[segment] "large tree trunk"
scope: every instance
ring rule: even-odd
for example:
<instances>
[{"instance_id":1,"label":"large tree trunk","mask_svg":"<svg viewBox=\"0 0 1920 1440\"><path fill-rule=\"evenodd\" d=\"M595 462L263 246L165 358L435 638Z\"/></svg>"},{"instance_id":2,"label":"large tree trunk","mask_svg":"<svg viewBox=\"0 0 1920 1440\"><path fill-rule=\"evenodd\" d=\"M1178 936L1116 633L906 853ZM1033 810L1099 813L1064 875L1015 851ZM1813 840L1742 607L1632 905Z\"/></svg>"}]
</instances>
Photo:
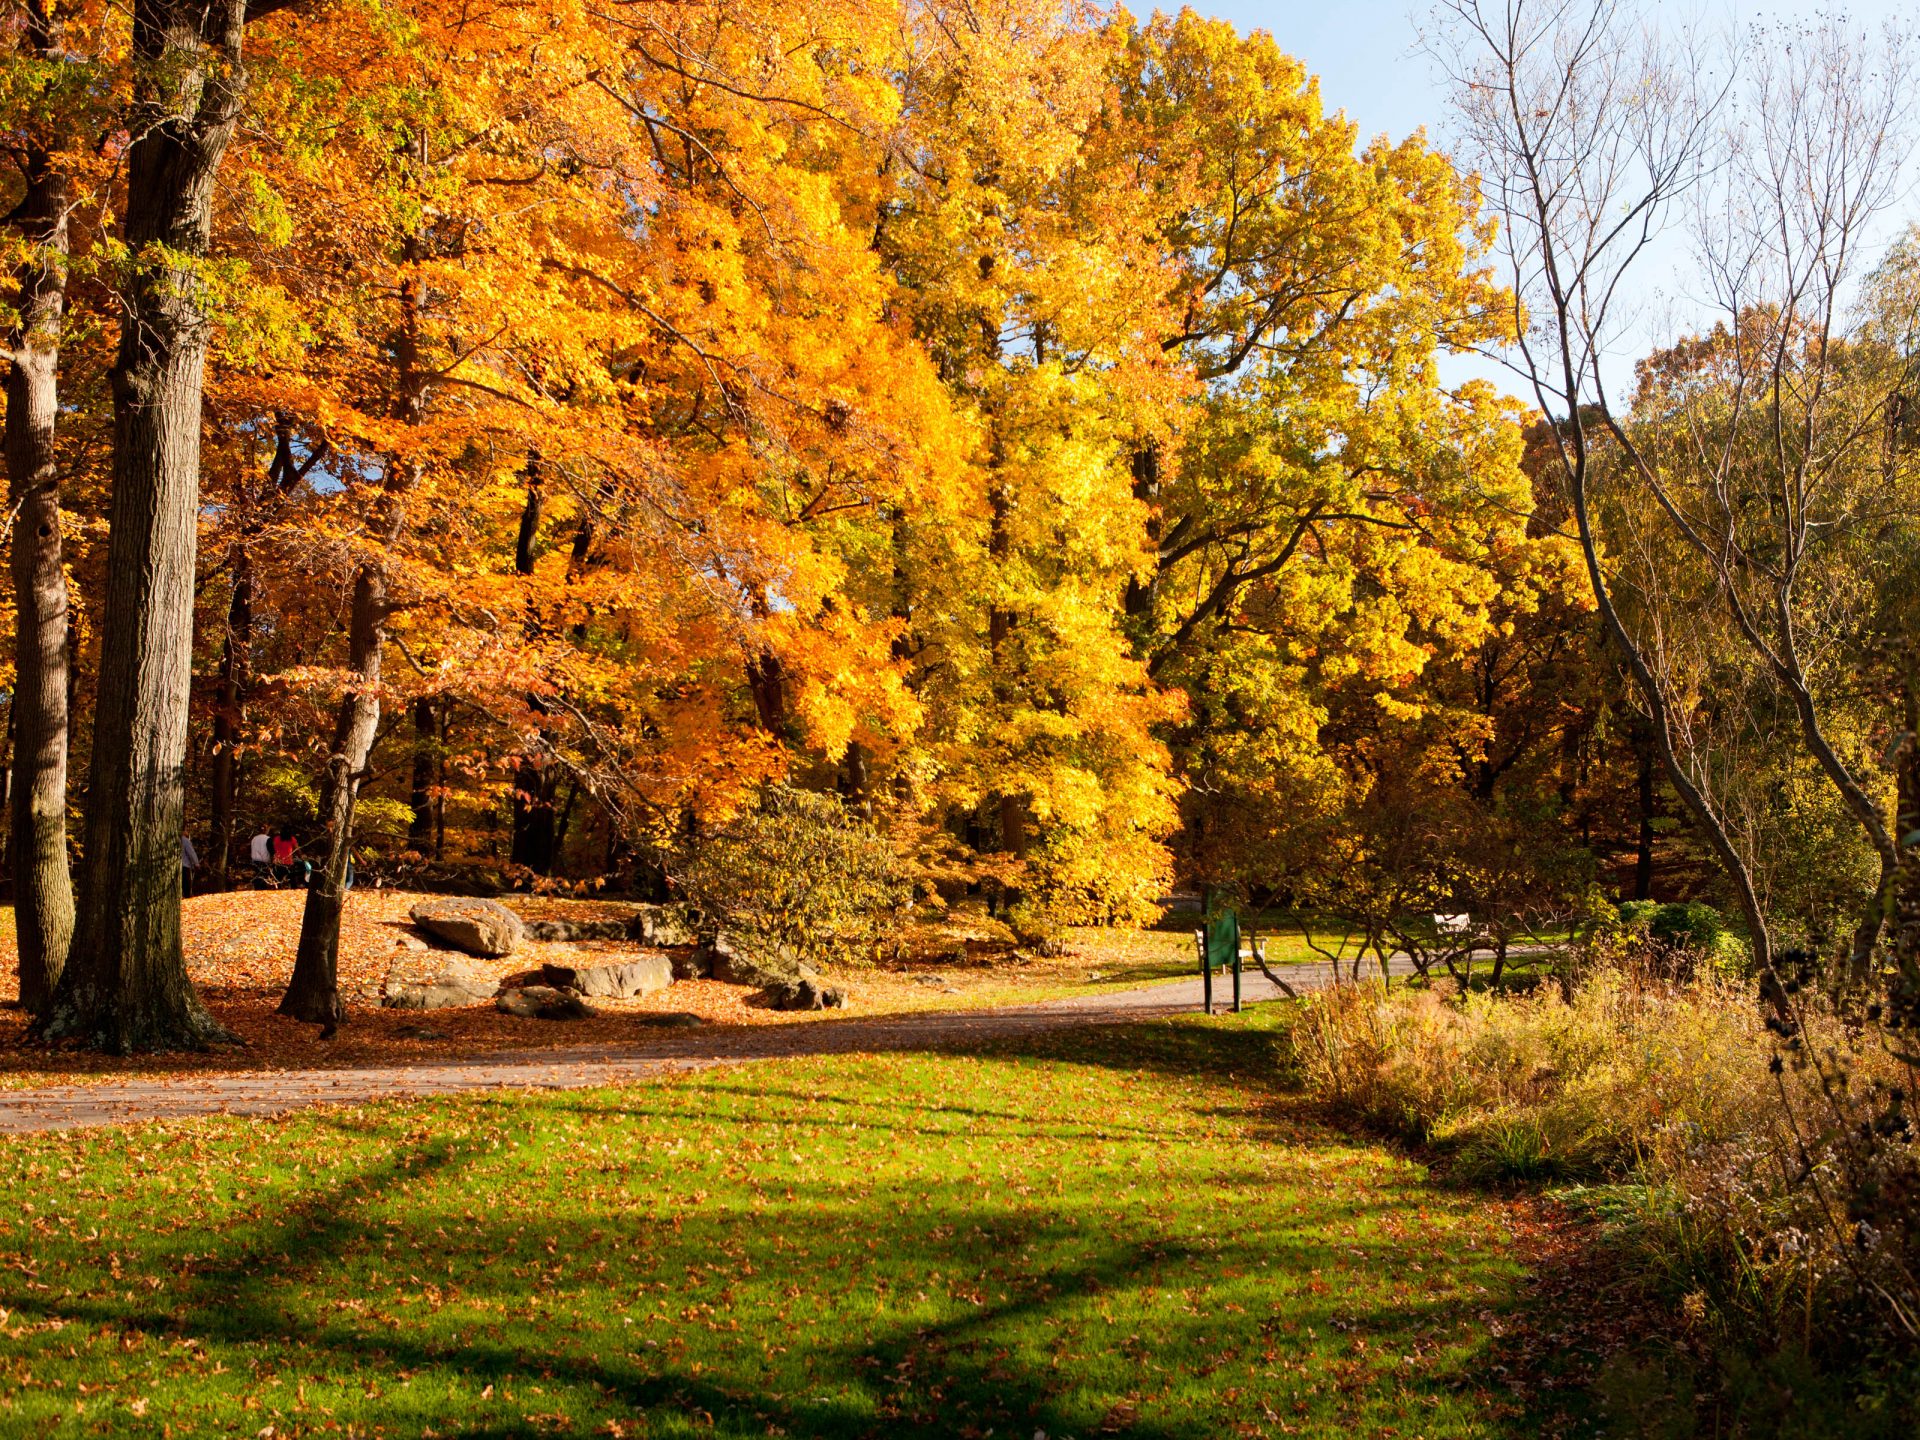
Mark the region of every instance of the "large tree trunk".
<instances>
[{"instance_id":1,"label":"large tree trunk","mask_svg":"<svg viewBox=\"0 0 1920 1440\"><path fill-rule=\"evenodd\" d=\"M201 1046L232 1037L209 1016L187 977L180 936L182 811L189 699L203 373L209 331L198 264L207 253L216 175L240 113L246 78L241 63L246 0L134 0L132 36L137 88L130 117L124 231L128 255L120 296L124 315L112 383L115 411L112 497L101 659L89 779L82 903L74 945L44 1030L113 1051Z\"/></svg>"},{"instance_id":2,"label":"large tree trunk","mask_svg":"<svg viewBox=\"0 0 1920 1440\"><path fill-rule=\"evenodd\" d=\"M561 769L536 757L524 757L515 768L512 804L512 828L509 845L509 860L542 875L550 875L555 867L558 834L555 804Z\"/></svg>"},{"instance_id":3,"label":"large tree trunk","mask_svg":"<svg viewBox=\"0 0 1920 1440\"><path fill-rule=\"evenodd\" d=\"M344 905L357 796L377 732L380 711L379 684L388 602L384 574L377 565L363 565L356 577L350 627L350 681L337 715L336 730L322 789L321 816L329 843L326 858L314 875L307 894L294 973L278 1010L296 1019L331 1026L346 1018L337 983L339 930Z\"/></svg>"},{"instance_id":4,"label":"large tree trunk","mask_svg":"<svg viewBox=\"0 0 1920 1440\"><path fill-rule=\"evenodd\" d=\"M60 485L54 449L59 353L68 263L67 184L46 150L33 148L21 159L26 191L11 219L29 253L16 272L18 321L10 337L11 367L6 384L5 447L13 518L11 559L16 613L16 674L10 714L14 730L9 790L21 1005L36 1016L47 1011L66 961L76 917L68 865L66 822L68 737L68 596L62 564ZM42 57L55 52L59 29L38 4L27 6L29 42Z\"/></svg>"}]
</instances>

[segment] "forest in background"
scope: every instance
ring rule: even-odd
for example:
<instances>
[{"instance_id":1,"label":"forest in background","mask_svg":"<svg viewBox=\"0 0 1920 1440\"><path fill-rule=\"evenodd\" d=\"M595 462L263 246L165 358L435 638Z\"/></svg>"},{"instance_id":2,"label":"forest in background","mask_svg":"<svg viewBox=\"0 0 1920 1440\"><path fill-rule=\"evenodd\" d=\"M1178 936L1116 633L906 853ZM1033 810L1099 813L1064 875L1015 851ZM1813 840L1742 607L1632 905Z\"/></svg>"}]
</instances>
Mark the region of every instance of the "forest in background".
<instances>
[{"instance_id":1,"label":"forest in background","mask_svg":"<svg viewBox=\"0 0 1920 1440\"><path fill-rule=\"evenodd\" d=\"M1501 347L1543 318L1476 176L1422 135L1372 139L1326 108L1302 63L1220 21L1048 3L531 3L480 8L418 0L62 8L27 0L8 9L7 116L13 303L7 426L17 651L8 709L12 860L28 1005L49 1008L68 946L85 962L53 1027L118 1045L204 1036L178 971L177 838L184 827L220 879L239 878L255 829L297 827L318 867L294 1013L337 1019L328 966L349 868L418 885L649 890L775 784L839 797L903 856L923 895L985 889L1037 941L1067 924L1146 921L1176 885L1342 917L1385 954L1435 911L1472 912L1492 942L1573 923L1604 897L1723 898L1801 947L1828 948L1892 904L1912 703L1898 567L1913 516L1915 247L1880 261L1859 314L1807 314L1756 288L1716 327L1647 357L1622 418L1443 377L1443 355ZM1718 454L1736 521L1765 520L1772 423L1818 411L1819 499L1782 502L1820 553L1817 583L1779 597L1805 661L1771 666L1717 599L1770 540L1733 559L1668 524L1689 512L1636 480ZM1649 692L1608 627L1654 637L1665 666ZM1600 490L1565 483L1574 439ZM1773 365L1775 403L1755 404L1757 356Z\"/></svg>"}]
</instances>

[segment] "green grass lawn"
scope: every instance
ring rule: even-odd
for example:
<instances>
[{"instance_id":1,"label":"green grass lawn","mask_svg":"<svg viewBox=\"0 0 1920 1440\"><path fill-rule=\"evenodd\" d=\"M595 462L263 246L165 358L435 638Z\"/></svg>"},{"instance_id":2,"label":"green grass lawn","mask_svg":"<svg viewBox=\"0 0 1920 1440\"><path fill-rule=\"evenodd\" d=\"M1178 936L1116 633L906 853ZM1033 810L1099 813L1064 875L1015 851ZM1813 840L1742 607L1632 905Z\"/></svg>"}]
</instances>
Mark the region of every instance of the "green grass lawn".
<instances>
[{"instance_id":1,"label":"green grass lawn","mask_svg":"<svg viewBox=\"0 0 1920 1440\"><path fill-rule=\"evenodd\" d=\"M1275 1080L1277 1006L1238 1017L1057 1035L980 1053L819 1059L764 1064L607 1091L469 1098L247 1122L227 1119L0 1142L0 1435L712 1436L1214 1437L1535 1436L1542 1419L1490 1387L1521 1274L1497 1202L1432 1185L1414 1163L1319 1128Z\"/></svg>"}]
</instances>

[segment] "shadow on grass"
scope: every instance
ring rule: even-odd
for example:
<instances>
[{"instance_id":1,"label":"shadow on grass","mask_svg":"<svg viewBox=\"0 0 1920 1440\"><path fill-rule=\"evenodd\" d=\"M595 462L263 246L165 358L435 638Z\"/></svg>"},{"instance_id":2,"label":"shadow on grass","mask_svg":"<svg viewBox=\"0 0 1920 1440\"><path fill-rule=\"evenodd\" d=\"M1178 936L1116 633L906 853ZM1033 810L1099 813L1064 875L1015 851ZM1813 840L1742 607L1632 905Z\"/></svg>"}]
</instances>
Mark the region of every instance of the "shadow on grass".
<instances>
[{"instance_id":1,"label":"shadow on grass","mask_svg":"<svg viewBox=\"0 0 1920 1440\"><path fill-rule=\"evenodd\" d=\"M1501 1434L1498 1404L1478 1396L1473 1344L1432 1365L1405 1364L1482 1314L1500 1266L1474 1254L1443 1282L1409 1285L1397 1231L1354 1228L1358 1203L1398 1216L1432 1203L1408 1171L1390 1166L1343 1186L1339 1169L1280 1194L1255 1136L1199 1138L1248 1118L1216 1085L1154 1088L1167 1133L1095 1113L1060 1118L941 1092L939 1074L902 1085L832 1072L813 1090L721 1073L673 1085L673 1103L623 1107L606 1092L465 1101L448 1134L421 1135L410 1108L300 1117L270 1132L353 1162L321 1179L282 1180L261 1217L146 1236L137 1268L160 1283L145 1292L92 1272L78 1240L53 1241L39 1264L69 1271L61 1282L0 1273L0 1292L14 1319L67 1322L14 1349L41 1373L99 1384L115 1375L125 1336L192 1341L226 1370L201 1365L143 1417L96 1405L89 1422L103 1433L230 1433L245 1406L251 1435L274 1413L299 1426L337 1419L398 1434L522 1435L571 1433L840 1437L1128 1434L1147 1440L1206 1440L1231 1433L1341 1434L1364 1417L1425 1417L1424 1434ZM1034 1036L978 1047L999 1087L1061 1082L1035 1061L1171 1077L1246 1080L1250 1112L1271 1097L1273 1034L1226 1024L1186 1023ZM769 1136L737 1138L754 1123L805 1136L814 1158L778 1159ZM312 1406L292 1416L290 1387L263 1388L263 1368L307 1374ZM1324 1160L1294 1132L1303 1173ZM85 1353L60 1359L79 1326ZM1110 1081L1085 1092L1118 1104ZM259 1157L241 1140L233 1165Z\"/></svg>"}]
</instances>

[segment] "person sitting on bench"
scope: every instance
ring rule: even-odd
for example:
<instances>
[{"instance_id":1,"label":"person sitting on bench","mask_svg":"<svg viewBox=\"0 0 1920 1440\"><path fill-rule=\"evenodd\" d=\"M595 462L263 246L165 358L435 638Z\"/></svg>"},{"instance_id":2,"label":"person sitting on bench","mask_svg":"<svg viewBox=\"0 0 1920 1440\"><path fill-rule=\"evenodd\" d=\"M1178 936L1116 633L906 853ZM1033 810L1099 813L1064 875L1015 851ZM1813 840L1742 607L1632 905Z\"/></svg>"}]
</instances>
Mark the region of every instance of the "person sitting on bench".
<instances>
[{"instance_id":1,"label":"person sitting on bench","mask_svg":"<svg viewBox=\"0 0 1920 1440\"><path fill-rule=\"evenodd\" d=\"M311 874L311 862L298 857L299 841L290 826L282 829L272 840L273 873L279 881L290 881L300 888L306 888Z\"/></svg>"},{"instance_id":2,"label":"person sitting on bench","mask_svg":"<svg viewBox=\"0 0 1920 1440\"><path fill-rule=\"evenodd\" d=\"M252 837L249 848L249 861L253 871L256 884L265 884L273 879L272 833L264 829Z\"/></svg>"}]
</instances>

